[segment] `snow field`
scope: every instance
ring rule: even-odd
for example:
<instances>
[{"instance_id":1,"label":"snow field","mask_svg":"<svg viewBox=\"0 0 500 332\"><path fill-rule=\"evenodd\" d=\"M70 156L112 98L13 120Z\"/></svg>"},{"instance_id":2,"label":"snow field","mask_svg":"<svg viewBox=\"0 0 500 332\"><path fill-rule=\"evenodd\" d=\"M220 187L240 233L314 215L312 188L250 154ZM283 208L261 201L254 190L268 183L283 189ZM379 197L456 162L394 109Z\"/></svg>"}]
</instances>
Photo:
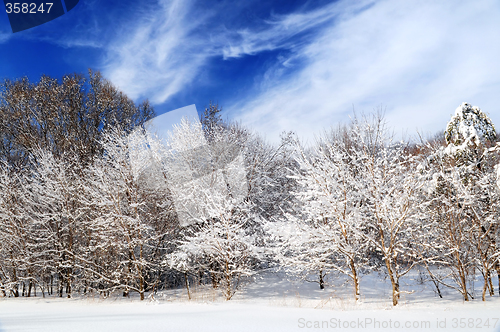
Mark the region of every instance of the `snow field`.
<instances>
[{"instance_id":1,"label":"snow field","mask_svg":"<svg viewBox=\"0 0 500 332\"><path fill-rule=\"evenodd\" d=\"M135 296L127 299L117 295L104 300L97 298L16 298L0 298L0 331L177 331L326 331L500 331L500 296L488 297L484 303L478 299L468 302L462 302L459 292L444 289L444 299L436 297L430 283L418 283L418 271L403 280L402 290L413 290L414 294L403 294L398 307L392 307L390 283L374 273L361 277L361 300L357 303L353 302L350 285L330 287L320 291L317 283L307 283L287 279L282 275L266 273L250 284L230 301L225 301L221 293L205 286L192 287L192 301L187 300L186 289L164 291L142 302Z\"/></svg>"}]
</instances>

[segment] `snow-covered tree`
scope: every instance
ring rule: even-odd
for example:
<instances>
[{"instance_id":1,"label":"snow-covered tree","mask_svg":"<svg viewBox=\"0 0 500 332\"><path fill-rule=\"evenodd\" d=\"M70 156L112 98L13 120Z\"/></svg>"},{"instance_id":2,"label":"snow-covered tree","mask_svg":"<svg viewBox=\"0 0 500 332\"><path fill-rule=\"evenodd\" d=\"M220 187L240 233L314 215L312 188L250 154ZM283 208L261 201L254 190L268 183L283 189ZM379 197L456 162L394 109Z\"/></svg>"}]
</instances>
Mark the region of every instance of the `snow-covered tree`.
<instances>
[{"instance_id":1,"label":"snow-covered tree","mask_svg":"<svg viewBox=\"0 0 500 332\"><path fill-rule=\"evenodd\" d=\"M261 254L251 233L250 224L254 222L256 217L252 211L252 204L244 199L247 193L246 184L246 174L241 151L241 147L231 131L221 131L214 133L208 145L200 123L184 120L174 130L169 140L169 152L168 161L170 185L175 196L175 206L184 226L183 237L179 244L178 250L167 258L167 263L187 275L189 266L197 271L208 271L215 285L222 283L222 292L227 300L231 299L240 285L241 278L254 273L254 266Z\"/></svg>"},{"instance_id":2,"label":"snow-covered tree","mask_svg":"<svg viewBox=\"0 0 500 332\"><path fill-rule=\"evenodd\" d=\"M57 293L61 298L64 290L69 298L78 282L81 271L77 258L81 254L80 250L84 248L82 243L88 218L89 207L84 187L84 171L77 158L70 154L61 156L57 158L49 151L38 149L34 154L36 161L29 183L29 187L31 195L31 200L28 204L34 207L32 218L37 221L36 234L38 241L36 250L40 256L37 261L43 261L44 271L52 276L52 281L57 280Z\"/></svg>"},{"instance_id":3,"label":"snow-covered tree","mask_svg":"<svg viewBox=\"0 0 500 332\"><path fill-rule=\"evenodd\" d=\"M72 74L64 75L60 80L43 75L38 82L32 82L26 77L14 80L7 79L0 82L0 159L17 166L21 169L29 165L32 152L39 148L49 151L57 157L70 153L82 163L90 163L93 158L102 154L100 140L109 129L119 129L125 132L130 132L154 116L154 111L147 100L137 105L108 81L100 73L89 70L89 75Z\"/></svg>"},{"instance_id":4,"label":"snow-covered tree","mask_svg":"<svg viewBox=\"0 0 500 332\"><path fill-rule=\"evenodd\" d=\"M296 160L299 166L292 178L297 181L299 188L294 194L302 209L302 213L298 216L289 215L290 221L289 225L276 224L273 233L280 239L279 254L280 262L286 266L288 270L300 273L305 277L312 272L319 275L319 288L324 289L324 278L327 273L333 271L338 271L349 277L353 284L355 300L359 299L359 276L367 261L366 256L366 242L362 235L362 227L359 210L361 198L356 186L358 161L351 156L356 152L351 151L346 141L339 140L329 141L324 139L319 141L311 151L306 151L296 142Z\"/></svg>"},{"instance_id":5,"label":"snow-covered tree","mask_svg":"<svg viewBox=\"0 0 500 332\"><path fill-rule=\"evenodd\" d=\"M474 294L470 293L474 278L474 250L471 243L472 225L466 216L465 189L457 171L449 172L439 169L441 165L436 165L438 169L431 175L428 200L430 204L427 213L427 221L432 227L431 233L437 236L428 239L429 243L427 252L429 257L434 257L434 262L447 268L450 272L441 276L433 275L437 281L446 286L458 290L466 301ZM453 280L454 286L446 282L449 277Z\"/></svg>"},{"instance_id":6,"label":"snow-covered tree","mask_svg":"<svg viewBox=\"0 0 500 332\"><path fill-rule=\"evenodd\" d=\"M9 165L1 161L0 166L0 220L0 291L3 296L16 296L25 295L25 286L27 281L29 287L25 296L30 296L32 288L36 285L38 271L35 262L36 253L34 252L35 236L33 233L33 221L29 213L31 208L29 198L27 200L24 180L22 176L18 176ZM20 287L23 288L20 294Z\"/></svg>"},{"instance_id":7,"label":"snow-covered tree","mask_svg":"<svg viewBox=\"0 0 500 332\"><path fill-rule=\"evenodd\" d=\"M225 206L213 206L208 210L214 215L203 223L185 227L184 236L180 242L178 249L171 257L173 263L171 266L186 273L191 272L185 264L194 263L194 271L207 271L211 274L213 281L220 283L222 292L226 300L230 300L241 285L245 277L255 274L255 265L262 256L262 248L256 245L254 237L248 232L247 225L251 217L247 214L251 211L242 204L234 207L230 202Z\"/></svg>"},{"instance_id":8,"label":"snow-covered tree","mask_svg":"<svg viewBox=\"0 0 500 332\"><path fill-rule=\"evenodd\" d=\"M104 270L101 274L110 287L123 289L125 296L131 290L139 293L142 301L147 287L146 283L147 273L151 265L151 240L158 237L146 213L148 202L144 190L146 184L142 182L144 174L151 170L151 156L146 135L140 129L129 135L124 135L119 132L108 133L103 142L105 154L93 164L90 170L90 176L92 181L90 190L94 205L99 212L94 221L95 226L100 225L102 242L95 248L97 257L104 258L104 262L99 263ZM148 183L162 182L148 173L152 177Z\"/></svg>"},{"instance_id":9,"label":"snow-covered tree","mask_svg":"<svg viewBox=\"0 0 500 332\"><path fill-rule=\"evenodd\" d=\"M372 118L354 119L353 127L358 136L355 142L356 159L362 166L358 171L358 178L356 182L356 189L362 197L361 204L361 222L364 230L363 234L366 240L370 244L372 255L380 257L381 263L391 282L392 288L392 299L393 305L397 305L402 292L407 292L400 289L400 278L407 274L418 262L418 256L415 250L415 244L421 240L421 236L425 231L422 221L423 217L420 213L421 198L418 194L423 182L417 170L419 162L418 157L411 155L408 151L406 142L393 142L387 131L385 123L381 114L374 114Z\"/></svg>"},{"instance_id":10,"label":"snow-covered tree","mask_svg":"<svg viewBox=\"0 0 500 332\"><path fill-rule=\"evenodd\" d=\"M447 286L458 290L466 301L474 297L472 290L476 271L481 271L483 278L483 301L488 290L493 296L492 273L498 265L498 232L499 194L496 182L494 168L495 160L494 155L496 149L490 147L497 136L491 119L477 107L464 103L456 109L455 114L447 125L445 136L448 147L430 147L429 165L427 171L429 181L428 190L429 208L427 212L434 232L439 235L429 247L441 265L449 268L451 274L444 274L438 281ZM449 276L455 283L450 285L444 280ZM440 256L435 251L439 250Z\"/></svg>"},{"instance_id":11,"label":"snow-covered tree","mask_svg":"<svg viewBox=\"0 0 500 332\"><path fill-rule=\"evenodd\" d=\"M392 297L393 305L397 305L400 297L400 278L409 272L418 261L414 249L414 243L421 240L421 235L425 232L422 226L422 218L419 213L420 201L418 194L421 183L416 168L417 162L413 156L405 154L404 147L398 145L393 146L384 146L376 155L368 154L365 163L366 168L363 172L365 184L363 190L365 198L364 213L365 222L370 229L366 236L375 249L381 256L392 285Z\"/></svg>"},{"instance_id":12,"label":"snow-covered tree","mask_svg":"<svg viewBox=\"0 0 500 332\"><path fill-rule=\"evenodd\" d=\"M292 225L277 227L285 231L273 233L279 238L281 245L281 262L294 271L316 269L322 287L324 271L341 271L353 281L355 299L359 299L359 275L370 268L377 267L377 260L381 259L393 288L393 304L397 305L401 292L398 280L410 271L418 261L414 244L424 232L419 208L422 203L418 192L421 185L420 175L417 171L418 159L408 153L405 143L393 144L387 134L382 116L378 114L371 118L353 119L351 125L332 132L324 137L312 150L307 152L299 148L297 160L301 169L293 176L301 188L294 193L301 205L302 215L290 216Z\"/></svg>"},{"instance_id":13,"label":"snow-covered tree","mask_svg":"<svg viewBox=\"0 0 500 332\"><path fill-rule=\"evenodd\" d=\"M447 124L445 132L445 139L448 145L445 151L449 156L455 158L458 166L474 166L480 168L484 150L496 139L496 130L490 118L477 106L472 106L464 101L455 111L455 113Z\"/></svg>"},{"instance_id":14,"label":"snow-covered tree","mask_svg":"<svg viewBox=\"0 0 500 332\"><path fill-rule=\"evenodd\" d=\"M248 191L247 198L254 203L257 213L267 220L286 220L285 214L290 213L294 214L300 209L299 203L293 193L298 187L296 180L290 177L297 169L298 165L294 157L295 153L294 140L293 132L281 134L281 140L278 146L273 145L266 142L260 137L256 135L252 135L245 144L244 157L247 174L246 178Z\"/></svg>"}]
</instances>

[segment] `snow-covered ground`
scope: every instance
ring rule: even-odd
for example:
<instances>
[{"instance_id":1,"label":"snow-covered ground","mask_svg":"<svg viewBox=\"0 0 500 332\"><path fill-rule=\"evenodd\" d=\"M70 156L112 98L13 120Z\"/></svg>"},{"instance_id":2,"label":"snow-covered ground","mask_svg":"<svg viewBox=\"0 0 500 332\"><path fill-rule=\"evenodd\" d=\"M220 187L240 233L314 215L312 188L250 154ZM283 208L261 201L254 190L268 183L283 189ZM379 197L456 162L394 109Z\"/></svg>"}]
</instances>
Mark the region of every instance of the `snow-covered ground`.
<instances>
[{"instance_id":1,"label":"snow-covered ground","mask_svg":"<svg viewBox=\"0 0 500 332\"><path fill-rule=\"evenodd\" d=\"M320 331L500 331L500 296L488 297L486 302L481 301L480 296L470 302L463 302L457 292L444 289L444 299L436 297L431 284L419 284L416 271L413 278L405 278L401 289L415 292L403 295L399 306L391 307L390 283L383 281L376 273L363 277L361 285L362 298L357 304L351 299L351 285L329 287L320 291L318 284L287 280L274 274L264 274L227 302L215 291L208 287L193 287L193 299L189 302L185 289L167 291L141 302L136 298L122 298L118 296L104 300L96 298L76 298L72 299L58 298L0 298L0 331L217 331Z\"/></svg>"}]
</instances>

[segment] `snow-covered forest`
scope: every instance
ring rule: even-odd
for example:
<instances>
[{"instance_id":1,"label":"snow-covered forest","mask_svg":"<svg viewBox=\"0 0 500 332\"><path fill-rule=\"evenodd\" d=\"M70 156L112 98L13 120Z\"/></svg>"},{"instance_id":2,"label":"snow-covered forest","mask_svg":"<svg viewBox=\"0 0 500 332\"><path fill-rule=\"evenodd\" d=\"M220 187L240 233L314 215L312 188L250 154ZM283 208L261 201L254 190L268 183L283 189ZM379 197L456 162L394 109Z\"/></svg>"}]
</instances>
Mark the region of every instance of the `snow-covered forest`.
<instances>
[{"instance_id":1,"label":"snow-covered forest","mask_svg":"<svg viewBox=\"0 0 500 332\"><path fill-rule=\"evenodd\" d=\"M400 283L416 267L426 271L426 279L441 297L444 288L458 292L465 301L500 295L500 168L498 136L491 120L480 108L462 102L448 123L443 123L444 133L429 139L397 141L382 114L352 115L348 124L324 130L318 124L316 142L305 145L292 133L283 133L281 144L272 146L249 128L222 119L218 105L209 104L199 122L186 119L177 125L167 139L159 139L147 126L154 112L147 102L136 105L97 73L91 73L88 78L72 74L59 81L44 76L37 84L24 80L4 82L0 105L0 193L0 297L55 297L129 295L137 292L142 300L151 293L183 286L189 297L193 284L217 288L228 301L262 271L280 272L317 283L319 290L342 286L335 281L347 277L355 301L365 292L360 276L378 273L388 278L392 286L392 303L395 307L403 294L411 292Z\"/></svg>"}]
</instances>

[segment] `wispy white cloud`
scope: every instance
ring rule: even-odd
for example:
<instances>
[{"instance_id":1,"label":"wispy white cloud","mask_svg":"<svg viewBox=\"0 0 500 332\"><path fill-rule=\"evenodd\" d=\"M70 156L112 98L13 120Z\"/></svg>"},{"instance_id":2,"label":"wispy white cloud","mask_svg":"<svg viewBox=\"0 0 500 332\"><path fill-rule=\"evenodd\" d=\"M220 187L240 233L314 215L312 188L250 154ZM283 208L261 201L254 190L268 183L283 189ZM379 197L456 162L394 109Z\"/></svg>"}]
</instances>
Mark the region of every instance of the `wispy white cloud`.
<instances>
[{"instance_id":1,"label":"wispy white cloud","mask_svg":"<svg viewBox=\"0 0 500 332\"><path fill-rule=\"evenodd\" d=\"M10 38L10 34L6 33L4 33L0 32L0 44L5 42L9 40Z\"/></svg>"},{"instance_id":2,"label":"wispy white cloud","mask_svg":"<svg viewBox=\"0 0 500 332\"><path fill-rule=\"evenodd\" d=\"M3 22L0 22L0 43L4 43L4 42L8 41L13 34L8 20L7 17L7 15L4 15L5 19Z\"/></svg>"},{"instance_id":3,"label":"wispy white cloud","mask_svg":"<svg viewBox=\"0 0 500 332\"><path fill-rule=\"evenodd\" d=\"M293 130L309 140L323 128L348 119L353 107L359 111L370 111L381 104L386 108L388 121L399 130L407 128L411 134L417 129L432 133L443 128L454 109L464 101L480 106L500 126L500 113L496 108L500 101L497 91L500 86L500 5L496 0L458 1L430 1L368 0L356 1L340 0L315 9L302 8L286 15L272 15L265 20L254 21L248 25L228 25L221 17L236 21L241 13L234 9L217 7L200 10L194 1L160 0L157 4L148 6L134 20L118 26L115 40L104 46L107 55L103 73L132 98L148 97L154 104L161 104L193 83L214 57L223 59L240 58L283 48L289 52L279 55L265 73L255 77L255 87L243 99L224 106L226 112L275 141L282 130Z\"/></svg>"},{"instance_id":4,"label":"wispy white cloud","mask_svg":"<svg viewBox=\"0 0 500 332\"><path fill-rule=\"evenodd\" d=\"M497 92L500 85L500 4L495 1L458 2L454 1L422 1L416 2L388 0L374 3L365 2L365 10L349 10L350 1L337 2L337 10L343 7L343 15L331 23L296 52L302 56L306 64L302 69L285 80L277 79L266 82L266 91L225 108L230 112L238 112L241 121L263 133L271 140L277 140L279 133L284 130L294 130L309 140L323 127L346 120L353 107L358 110L370 111L379 105L387 107L386 115L391 125L398 130L408 128L411 134L417 129L432 132L443 129L451 113L463 100L479 106L491 115L493 120L500 126L500 97Z\"/></svg>"},{"instance_id":5,"label":"wispy white cloud","mask_svg":"<svg viewBox=\"0 0 500 332\"><path fill-rule=\"evenodd\" d=\"M153 10L138 15L138 21L126 26L124 32L107 49L107 63L104 69L105 75L134 99L148 95L155 104L163 102L191 81L204 62L205 56L196 53L189 36L200 22L189 17L191 2L185 0L161 1L158 7Z\"/></svg>"},{"instance_id":6,"label":"wispy white cloud","mask_svg":"<svg viewBox=\"0 0 500 332\"><path fill-rule=\"evenodd\" d=\"M340 11L337 4L334 3L327 6L319 8L314 10L302 12L296 12L286 15L273 15L270 19L262 21L263 24L259 26L236 30L227 36L222 49L222 54L225 59L229 58L240 57L244 55L253 55L259 52L264 51L273 50L278 48L291 49L298 47L301 43L292 38L299 34L321 26L330 22L335 18L343 15L346 12ZM359 4L353 4L353 8L359 7Z\"/></svg>"},{"instance_id":7,"label":"wispy white cloud","mask_svg":"<svg viewBox=\"0 0 500 332\"><path fill-rule=\"evenodd\" d=\"M131 98L147 97L157 104L164 102L192 82L212 57L234 58L280 48L292 48L297 46L290 40L298 34L320 25L333 18L336 14L332 10L321 11L317 10L306 13L296 13L286 16L273 16L268 20L263 20L250 27L236 28L228 28L220 18L234 19L238 13L234 4L227 8L217 8L201 11L196 8L198 4L191 1L163 0L154 8L137 15L139 19L125 26L125 30L107 48L107 61L103 73L128 94ZM224 9L224 15L216 12Z\"/></svg>"},{"instance_id":8,"label":"wispy white cloud","mask_svg":"<svg viewBox=\"0 0 500 332\"><path fill-rule=\"evenodd\" d=\"M105 49L110 43L108 42L116 36L116 32L113 28L115 20L119 11L111 6L111 8L103 6L103 2L98 0L85 0L78 3L74 10L49 22L16 34L8 33L8 37L12 39L51 43L64 48L78 48L84 51L88 49ZM127 4L131 9L128 11L134 13L135 4ZM123 19L129 19L133 14L126 15L122 12ZM0 25L0 43L2 40L1 29Z\"/></svg>"}]
</instances>

